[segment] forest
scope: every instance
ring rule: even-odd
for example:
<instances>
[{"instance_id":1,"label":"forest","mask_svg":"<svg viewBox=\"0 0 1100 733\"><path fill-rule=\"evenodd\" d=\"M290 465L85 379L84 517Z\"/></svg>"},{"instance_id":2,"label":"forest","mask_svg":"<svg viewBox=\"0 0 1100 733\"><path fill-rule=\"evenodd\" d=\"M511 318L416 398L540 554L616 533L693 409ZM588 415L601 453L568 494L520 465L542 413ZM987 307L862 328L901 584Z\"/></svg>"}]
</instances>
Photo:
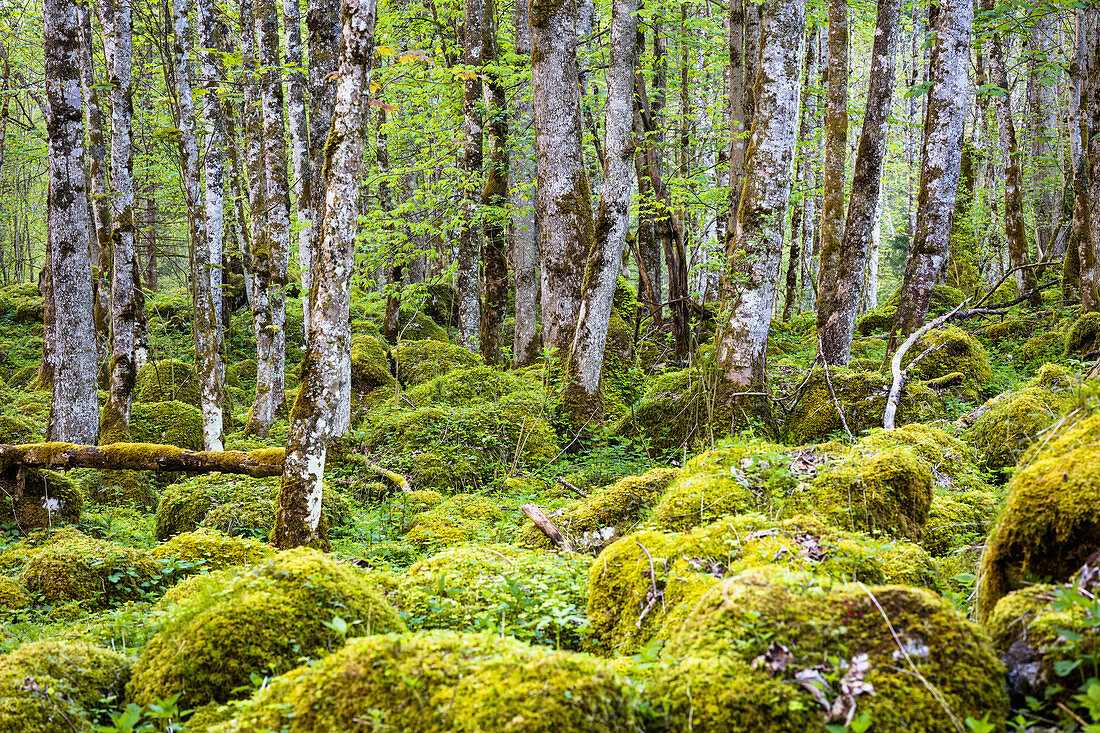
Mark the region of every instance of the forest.
<instances>
[{"instance_id":1,"label":"forest","mask_svg":"<svg viewBox=\"0 0 1100 733\"><path fill-rule=\"evenodd\" d=\"M1060 0L3 0L0 4L0 733L314 733L357 731L978 733L1100 731L1100 3Z\"/></svg>"}]
</instances>

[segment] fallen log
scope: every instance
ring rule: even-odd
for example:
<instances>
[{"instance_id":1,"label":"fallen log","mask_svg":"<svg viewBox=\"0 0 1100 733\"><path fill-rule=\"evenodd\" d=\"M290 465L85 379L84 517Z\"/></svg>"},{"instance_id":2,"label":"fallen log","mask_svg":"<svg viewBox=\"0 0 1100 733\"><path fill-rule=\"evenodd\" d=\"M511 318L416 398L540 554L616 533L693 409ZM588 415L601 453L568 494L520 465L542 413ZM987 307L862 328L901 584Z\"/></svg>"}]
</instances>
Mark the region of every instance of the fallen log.
<instances>
[{"instance_id":1,"label":"fallen log","mask_svg":"<svg viewBox=\"0 0 1100 733\"><path fill-rule=\"evenodd\" d=\"M218 472L249 475L258 478L282 475L285 449L271 448L248 451L192 451L169 445L137 443L117 443L101 446L93 446L54 442L13 446L0 444L0 471L7 471L15 467L55 469L91 468L105 470L153 470L198 473Z\"/></svg>"},{"instance_id":2,"label":"fallen log","mask_svg":"<svg viewBox=\"0 0 1100 733\"><path fill-rule=\"evenodd\" d=\"M520 509L532 522L555 546L572 553L574 549L569 541L554 524L541 508L534 504L521 504Z\"/></svg>"}]
</instances>

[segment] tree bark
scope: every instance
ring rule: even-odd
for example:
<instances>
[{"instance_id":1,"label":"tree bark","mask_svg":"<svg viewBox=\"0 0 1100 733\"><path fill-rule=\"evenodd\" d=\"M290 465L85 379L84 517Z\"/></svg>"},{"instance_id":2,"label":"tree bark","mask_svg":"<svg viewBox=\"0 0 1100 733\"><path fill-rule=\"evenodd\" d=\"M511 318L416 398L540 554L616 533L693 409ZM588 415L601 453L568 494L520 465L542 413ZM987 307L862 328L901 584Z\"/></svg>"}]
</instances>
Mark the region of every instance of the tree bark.
<instances>
[{"instance_id":1,"label":"tree bark","mask_svg":"<svg viewBox=\"0 0 1100 733\"><path fill-rule=\"evenodd\" d=\"M282 474L284 464L284 448L261 449L249 452L233 451L196 452L169 445L121 443L99 446L58 442L50 443L22 445L0 445L0 471L5 471L14 466L63 470L78 468L92 468L102 470L145 470L196 473L216 472L247 475L259 478Z\"/></svg>"},{"instance_id":2,"label":"tree bark","mask_svg":"<svg viewBox=\"0 0 1100 733\"><path fill-rule=\"evenodd\" d=\"M969 0L943 0L939 6L933 6L934 16L929 24L937 35L928 70L931 83L928 99L915 235L910 246L900 299L893 326L894 338L912 333L925 322L933 288L950 252L951 220L958 188L966 110L967 78L973 7Z\"/></svg>"},{"instance_id":3,"label":"tree bark","mask_svg":"<svg viewBox=\"0 0 1100 733\"><path fill-rule=\"evenodd\" d=\"M635 76L638 0L614 0L612 11L607 101L605 121L605 147L603 180L592 249L588 253L577 326L570 352L570 388L574 391L573 400L584 403L591 411L601 409L601 376L613 298L627 236L633 180L634 144L633 140Z\"/></svg>"},{"instance_id":4,"label":"tree bark","mask_svg":"<svg viewBox=\"0 0 1100 733\"><path fill-rule=\"evenodd\" d=\"M298 230L298 243L304 332L308 334L310 313L308 298L310 287L311 249L310 245L312 224L311 213L311 171L309 151L309 135L305 102L306 90L306 80L302 66L302 38L299 0L283 0L284 48L287 79L287 113L291 144L291 159Z\"/></svg>"},{"instance_id":5,"label":"tree bark","mask_svg":"<svg viewBox=\"0 0 1100 733\"><path fill-rule=\"evenodd\" d=\"M855 162L852 186L844 230L828 272L824 269L827 238L823 233L821 282L818 304L819 340L822 358L831 365L847 365L850 360L850 349L864 287L880 194L895 76L897 48L900 31L901 0L879 0L875 36L870 68L868 95L858 150ZM825 199L827 211L822 220L831 224L828 208L830 195L827 188ZM835 173L826 163L826 181ZM836 193L843 208L843 189ZM839 163L842 177L844 166L842 151ZM830 68L830 91L834 70ZM842 124L847 125L846 110ZM829 153L827 135L826 158Z\"/></svg>"},{"instance_id":6,"label":"tree bark","mask_svg":"<svg viewBox=\"0 0 1100 733\"><path fill-rule=\"evenodd\" d=\"M531 192L535 179L534 152L523 136L517 135L516 145L521 145L522 159L513 161L508 173L513 213L511 219L511 258L514 272L515 310L515 333L513 343L513 361L516 368L532 364L538 355L540 347L537 331L539 288L540 284L536 265L539 257L537 224ZM515 0L515 45L516 55L530 56L530 31L527 0ZM533 125L533 106L530 100L530 82L524 81L516 94L515 113L516 129L522 131Z\"/></svg>"},{"instance_id":7,"label":"tree bark","mask_svg":"<svg viewBox=\"0 0 1100 733\"><path fill-rule=\"evenodd\" d=\"M815 309L817 300L817 269L820 240L817 235L819 219L818 215L817 174L820 151L817 134L818 116L818 100L810 85L816 84L820 75L819 63L820 29L812 25L807 34L804 67L804 91L799 132L799 139L807 144L810 149L799 158L799 166L802 170L798 178L801 183L802 191L801 203L802 213L800 278L801 282L801 303L803 310Z\"/></svg>"},{"instance_id":8,"label":"tree bark","mask_svg":"<svg viewBox=\"0 0 1100 733\"><path fill-rule=\"evenodd\" d=\"M760 64L756 82L756 98L744 187L727 250L734 254L723 282L722 325L716 339L720 380L719 403L731 410L739 392L762 391L766 382L765 359L768 333L772 317L783 238L783 213L789 196L798 109L800 56L805 26L805 5L799 0L766 0L763 9ZM771 412L765 401L759 414L766 416Z\"/></svg>"},{"instance_id":9,"label":"tree bark","mask_svg":"<svg viewBox=\"0 0 1100 733\"><path fill-rule=\"evenodd\" d=\"M334 120L329 144L325 147L326 197L313 283L311 326L303 368L302 384L291 415L284 470L273 537L277 547L282 548L327 541L318 532L321 513L322 481L328 442L339 434L343 399L351 375L343 370L344 355L350 351L350 275L354 266L354 246L359 206L362 159L366 141L362 99L369 94L377 0L345 0Z\"/></svg>"},{"instance_id":10,"label":"tree bark","mask_svg":"<svg viewBox=\"0 0 1100 733\"><path fill-rule=\"evenodd\" d=\"M568 354L577 320L585 259L594 239L594 225L590 191L582 153L575 23L577 10L575 0L549 0L530 16L537 167L539 179L536 198L539 223L542 286L543 338L546 347L557 350L560 359Z\"/></svg>"},{"instance_id":11,"label":"tree bark","mask_svg":"<svg viewBox=\"0 0 1100 733\"><path fill-rule=\"evenodd\" d=\"M1090 96L1089 73L1089 30L1096 27L1096 9L1079 8L1076 12L1075 25L1076 43L1074 57L1069 68L1070 80L1069 131L1073 177L1074 196L1072 238L1077 252L1079 291L1083 312L1100 310L1100 294L1096 277L1096 259L1090 227L1090 206L1088 158L1085 149L1086 141L1090 138L1089 130L1091 119L1089 103Z\"/></svg>"},{"instance_id":12,"label":"tree bark","mask_svg":"<svg viewBox=\"0 0 1100 733\"><path fill-rule=\"evenodd\" d=\"M53 327L52 331L53 393L48 432L53 439L94 444L98 435L97 354L93 316L93 286L90 253L90 225L84 168L85 158L79 61L80 50L80 15L77 5L66 0L45 0L43 7L47 142L48 148L47 237L52 273Z\"/></svg>"},{"instance_id":13,"label":"tree bark","mask_svg":"<svg viewBox=\"0 0 1100 733\"><path fill-rule=\"evenodd\" d=\"M477 353L481 314L481 301L479 284L480 238L481 228L478 224L479 191L476 184L482 174L483 144L482 84L480 67L485 64L486 26L485 0L465 0L464 26L463 30L464 64L477 70L468 70L464 84L463 123L463 148L459 165L464 175L464 190L461 208L462 224L459 234L455 283L458 300L458 344Z\"/></svg>"},{"instance_id":14,"label":"tree bark","mask_svg":"<svg viewBox=\"0 0 1100 733\"><path fill-rule=\"evenodd\" d=\"M137 306L135 282L137 275L135 243L133 167L131 128L132 112L132 14L129 0L118 0L114 3L105 3L104 17L113 11L111 26L111 67L110 71L112 122L111 154L112 222L111 245L111 348L109 394L103 413L101 432L114 440L128 435L133 389L137 371L135 345Z\"/></svg>"},{"instance_id":15,"label":"tree bark","mask_svg":"<svg viewBox=\"0 0 1100 733\"><path fill-rule=\"evenodd\" d=\"M483 217L484 237L482 283L484 301L480 316L480 351L486 363L498 365L503 361L502 342L508 285L506 226L508 191L507 177L509 165L507 103L503 82L498 74L492 74L484 85L485 107L488 113L489 155L480 202L485 212ZM486 64L495 64L498 59L494 21L494 0L481 0L484 8L485 42L484 56Z\"/></svg>"}]
</instances>

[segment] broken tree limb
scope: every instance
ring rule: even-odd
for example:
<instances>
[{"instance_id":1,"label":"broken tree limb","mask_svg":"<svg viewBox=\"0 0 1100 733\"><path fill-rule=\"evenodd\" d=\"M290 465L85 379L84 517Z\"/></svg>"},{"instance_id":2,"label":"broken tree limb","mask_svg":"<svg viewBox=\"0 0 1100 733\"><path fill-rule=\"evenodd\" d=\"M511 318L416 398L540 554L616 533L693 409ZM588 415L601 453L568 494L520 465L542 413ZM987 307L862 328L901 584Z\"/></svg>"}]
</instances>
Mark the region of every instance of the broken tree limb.
<instances>
[{"instance_id":1,"label":"broken tree limb","mask_svg":"<svg viewBox=\"0 0 1100 733\"><path fill-rule=\"evenodd\" d=\"M105 470L154 470L193 473L217 472L249 475L257 478L282 475L285 451L282 447L249 451L192 451L168 445L136 443L116 443L103 446L94 446L63 443L16 445L0 445L0 470L7 470L14 467L55 469L90 468Z\"/></svg>"},{"instance_id":2,"label":"broken tree limb","mask_svg":"<svg viewBox=\"0 0 1100 733\"><path fill-rule=\"evenodd\" d=\"M578 487L561 477L556 477L555 480L558 484L582 498L587 498L589 495Z\"/></svg>"},{"instance_id":3,"label":"broken tree limb","mask_svg":"<svg viewBox=\"0 0 1100 733\"><path fill-rule=\"evenodd\" d=\"M541 508L534 504L521 504L520 509L532 522L556 547L569 552L574 552L574 549L569 541L554 524Z\"/></svg>"},{"instance_id":4,"label":"broken tree limb","mask_svg":"<svg viewBox=\"0 0 1100 733\"><path fill-rule=\"evenodd\" d=\"M896 429L895 421L898 404L905 379L905 371L901 366L903 357L912 346L926 333L938 327L952 319L970 299L966 299L951 311L929 322L911 334L895 353L891 361L892 383L883 418L883 427L887 430Z\"/></svg>"},{"instance_id":5,"label":"broken tree limb","mask_svg":"<svg viewBox=\"0 0 1100 733\"><path fill-rule=\"evenodd\" d=\"M395 488L404 493L408 493L411 489L410 483L404 475L391 471L369 461L364 464L368 468L387 481Z\"/></svg>"}]
</instances>

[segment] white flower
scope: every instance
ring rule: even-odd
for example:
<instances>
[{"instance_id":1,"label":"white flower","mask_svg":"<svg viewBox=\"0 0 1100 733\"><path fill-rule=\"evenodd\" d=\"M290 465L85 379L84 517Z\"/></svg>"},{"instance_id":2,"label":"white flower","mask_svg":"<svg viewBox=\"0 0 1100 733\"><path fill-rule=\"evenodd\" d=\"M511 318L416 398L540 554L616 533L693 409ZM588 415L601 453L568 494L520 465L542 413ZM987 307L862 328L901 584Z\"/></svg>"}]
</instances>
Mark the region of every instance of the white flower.
<instances>
[{"instance_id":1,"label":"white flower","mask_svg":"<svg viewBox=\"0 0 1100 733\"><path fill-rule=\"evenodd\" d=\"M60 511L63 505L63 502L56 498L47 498L42 507L48 511L51 515Z\"/></svg>"}]
</instances>

